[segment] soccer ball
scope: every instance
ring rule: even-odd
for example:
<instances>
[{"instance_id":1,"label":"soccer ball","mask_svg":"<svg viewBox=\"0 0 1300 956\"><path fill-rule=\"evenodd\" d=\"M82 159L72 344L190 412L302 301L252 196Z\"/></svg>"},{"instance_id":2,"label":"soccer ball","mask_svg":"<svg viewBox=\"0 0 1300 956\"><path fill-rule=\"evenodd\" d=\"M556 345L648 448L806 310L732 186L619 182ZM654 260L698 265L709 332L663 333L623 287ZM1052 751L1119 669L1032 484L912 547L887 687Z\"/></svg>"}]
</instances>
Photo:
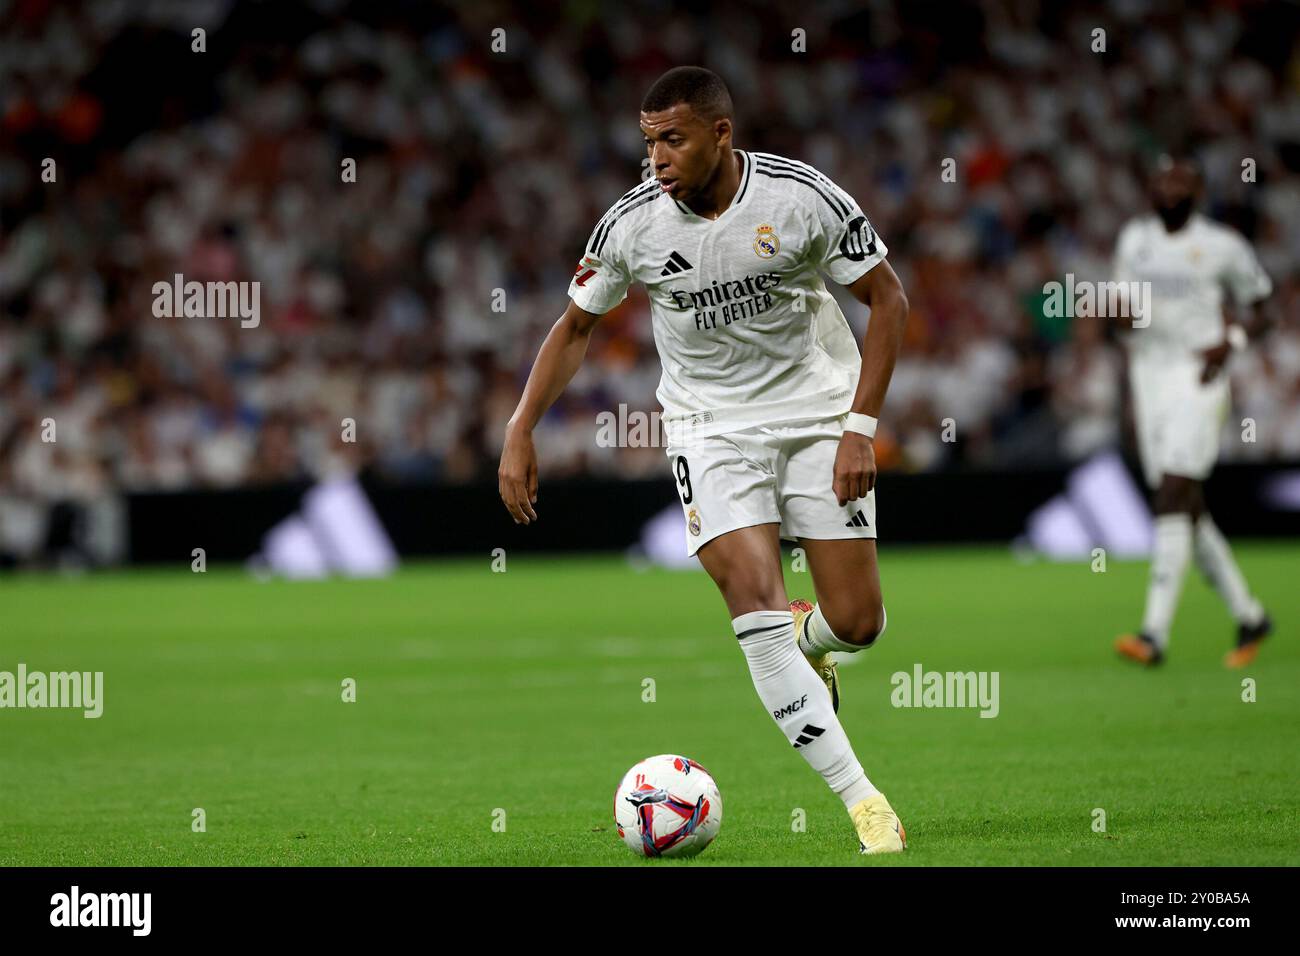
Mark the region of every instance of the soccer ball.
<instances>
[{"instance_id":1,"label":"soccer ball","mask_svg":"<svg viewBox=\"0 0 1300 956\"><path fill-rule=\"evenodd\" d=\"M615 792L614 811L618 833L630 850L639 855L650 857L684 857L699 854L717 835L722 821L722 802L717 785L706 769L693 759L666 754L649 757L636 764L626 773Z\"/></svg>"}]
</instances>

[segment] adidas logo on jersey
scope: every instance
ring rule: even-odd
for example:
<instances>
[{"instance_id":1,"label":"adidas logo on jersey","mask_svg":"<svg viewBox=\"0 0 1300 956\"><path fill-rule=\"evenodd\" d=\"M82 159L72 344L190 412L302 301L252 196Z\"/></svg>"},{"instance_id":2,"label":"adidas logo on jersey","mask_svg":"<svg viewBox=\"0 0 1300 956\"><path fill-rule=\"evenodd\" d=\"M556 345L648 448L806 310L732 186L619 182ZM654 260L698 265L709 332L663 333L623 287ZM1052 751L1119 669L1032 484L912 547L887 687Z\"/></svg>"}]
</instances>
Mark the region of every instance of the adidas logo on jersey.
<instances>
[{"instance_id":1,"label":"adidas logo on jersey","mask_svg":"<svg viewBox=\"0 0 1300 956\"><path fill-rule=\"evenodd\" d=\"M686 259L677 252L673 251L660 274L661 276L668 276L689 270L694 268Z\"/></svg>"},{"instance_id":2,"label":"adidas logo on jersey","mask_svg":"<svg viewBox=\"0 0 1300 956\"><path fill-rule=\"evenodd\" d=\"M845 524L846 527L869 527L869 523L866 519L861 509L859 509L852 519Z\"/></svg>"}]
</instances>

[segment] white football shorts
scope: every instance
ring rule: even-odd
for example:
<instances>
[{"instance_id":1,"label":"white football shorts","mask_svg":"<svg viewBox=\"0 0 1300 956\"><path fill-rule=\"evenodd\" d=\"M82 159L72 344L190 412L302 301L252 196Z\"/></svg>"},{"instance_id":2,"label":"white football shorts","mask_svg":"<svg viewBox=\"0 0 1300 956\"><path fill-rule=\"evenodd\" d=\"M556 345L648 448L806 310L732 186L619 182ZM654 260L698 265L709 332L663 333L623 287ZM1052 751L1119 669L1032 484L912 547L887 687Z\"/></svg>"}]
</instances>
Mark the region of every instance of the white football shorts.
<instances>
[{"instance_id":1,"label":"white football shorts","mask_svg":"<svg viewBox=\"0 0 1300 956\"><path fill-rule=\"evenodd\" d=\"M1214 381L1203 385L1200 380L1203 363L1198 360L1180 359L1166 362L1136 361L1130 362L1130 381L1133 398L1136 437L1145 479L1149 487L1157 489L1164 474L1203 480L1211 473L1218 456L1220 431L1230 406L1230 388L1226 371L1221 371Z\"/></svg>"},{"instance_id":2,"label":"white football shorts","mask_svg":"<svg viewBox=\"0 0 1300 956\"><path fill-rule=\"evenodd\" d=\"M834 462L848 416L844 415L826 419L805 420L749 428L712 437L695 438L666 448L685 516L687 555L692 555L713 537L741 528L766 523L779 523L781 538L839 539L876 538L875 491L841 506L832 489Z\"/></svg>"}]
</instances>

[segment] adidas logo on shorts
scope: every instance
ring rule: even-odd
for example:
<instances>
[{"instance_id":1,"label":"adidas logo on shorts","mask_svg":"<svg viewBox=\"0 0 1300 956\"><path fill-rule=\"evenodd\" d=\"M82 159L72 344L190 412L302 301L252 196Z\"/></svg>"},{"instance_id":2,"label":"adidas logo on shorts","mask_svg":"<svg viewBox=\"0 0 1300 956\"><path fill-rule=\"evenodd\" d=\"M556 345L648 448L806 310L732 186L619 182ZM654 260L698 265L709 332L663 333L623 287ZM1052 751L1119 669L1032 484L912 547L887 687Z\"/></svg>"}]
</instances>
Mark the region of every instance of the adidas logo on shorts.
<instances>
[{"instance_id":1,"label":"adidas logo on shorts","mask_svg":"<svg viewBox=\"0 0 1300 956\"><path fill-rule=\"evenodd\" d=\"M869 523L866 519L861 509L859 509L853 518L849 521L845 523L845 527L869 527Z\"/></svg>"}]
</instances>

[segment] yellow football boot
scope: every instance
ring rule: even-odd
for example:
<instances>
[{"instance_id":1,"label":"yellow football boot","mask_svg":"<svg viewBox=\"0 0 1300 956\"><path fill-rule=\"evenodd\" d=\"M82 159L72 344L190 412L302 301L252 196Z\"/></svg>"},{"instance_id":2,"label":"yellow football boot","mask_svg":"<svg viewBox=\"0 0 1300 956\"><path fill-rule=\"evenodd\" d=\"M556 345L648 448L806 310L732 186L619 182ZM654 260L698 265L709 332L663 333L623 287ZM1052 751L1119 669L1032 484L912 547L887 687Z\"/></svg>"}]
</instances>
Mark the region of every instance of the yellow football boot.
<instances>
[{"instance_id":1,"label":"yellow football boot","mask_svg":"<svg viewBox=\"0 0 1300 956\"><path fill-rule=\"evenodd\" d=\"M883 794L878 794L860 802L849 810L860 840L860 853L865 854L876 854L900 852L906 848L906 833L898 817Z\"/></svg>"}]
</instances>

